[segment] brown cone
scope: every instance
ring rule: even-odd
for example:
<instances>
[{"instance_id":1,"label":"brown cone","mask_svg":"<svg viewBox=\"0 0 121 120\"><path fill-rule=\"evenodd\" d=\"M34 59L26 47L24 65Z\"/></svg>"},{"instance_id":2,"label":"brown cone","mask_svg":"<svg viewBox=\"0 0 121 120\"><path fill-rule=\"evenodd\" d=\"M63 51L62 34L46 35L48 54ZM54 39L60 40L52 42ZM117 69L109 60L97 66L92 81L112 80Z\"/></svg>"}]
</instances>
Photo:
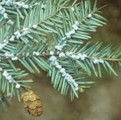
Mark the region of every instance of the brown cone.
<instances>
[{"instance_id":1,"label":"brown cone","mask_svg":"<svg viewBox=\"0 0 121 120\"><path fill-rule=\"evenodd\" d=\"M33 92L33 91L30 90L26 91L22 93L21 94L21 101L26 111L33 116L41 116L43 111L42 110L42 104L39 97Z\"/></svg>"}]
</instances>

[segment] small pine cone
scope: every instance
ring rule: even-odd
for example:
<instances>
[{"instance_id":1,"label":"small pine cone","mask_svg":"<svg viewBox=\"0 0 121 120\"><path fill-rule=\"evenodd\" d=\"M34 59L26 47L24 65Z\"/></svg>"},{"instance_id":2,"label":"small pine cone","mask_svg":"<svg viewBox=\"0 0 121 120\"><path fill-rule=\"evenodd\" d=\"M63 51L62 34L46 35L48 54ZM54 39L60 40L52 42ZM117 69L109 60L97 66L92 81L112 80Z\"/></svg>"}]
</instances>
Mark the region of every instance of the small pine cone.
<instances>
[{"instance_id":1,"label":"small pine cone","mask_svg":"<svg viewBox=\"0 0 121 120\"><path fill-rule=\"evenodd\" d=\"M42 110L42 104L39 97L33 92L34 91L29 90L27 91L26 91L22 93L21 94L21 101L23 105L23 106L27 112L33 116L40 116L41 115L43 111Z\"/></svg>"}]
</instances>

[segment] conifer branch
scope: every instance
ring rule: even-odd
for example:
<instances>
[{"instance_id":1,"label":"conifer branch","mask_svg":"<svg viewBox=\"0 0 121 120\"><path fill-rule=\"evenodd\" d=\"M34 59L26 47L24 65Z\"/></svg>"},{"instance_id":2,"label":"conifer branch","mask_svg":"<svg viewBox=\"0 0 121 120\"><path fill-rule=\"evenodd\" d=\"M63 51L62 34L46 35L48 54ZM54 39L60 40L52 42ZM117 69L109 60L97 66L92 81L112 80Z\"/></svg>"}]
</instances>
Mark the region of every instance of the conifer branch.
<instances>
[{"instance_id":1,"label":"conifer branch","mask_svg":"<svg viewBox=\"0 0 121 120\"><path fill-rule=\"evenodd\" d=\"M97 27L105 25L107 20L101 16L100 11L101 8L97 8L97 2L95 2L93 7L91 7L90 0L82 0L81 3L75 0L71 4L70 0L36 0L38 1L32 0L33 1L25 0L11 2L11 0L3 0L0 4L0 10L3 10L0 15L0 72L0 88L4 94L12 96L16 94L20 100L20 94L21 88L26 90L27 86L23 83L32 82L32 80L26 80L28 73L18 68L15 63L16 61L25 68L31 73L40 72L41 69L47 72L48 76L51 77L51 82L54 88L61 92L62 95L66 95L69 94L72 101L76 97L78 98L79 91L83 92L83 88L89 88L94 82L88 79L93 73L97 77L102 77L102 70L105 69L109 73L113 73L117 75L113 67L115 64L119 66L121 65L121 54L120 49L114 48L110 46L102 47L101 43L97 43L93 44L87 41L91 38L90 33L95 32ZM0 102L4 99L0 99Z\"/></svg>"}]
</instances>

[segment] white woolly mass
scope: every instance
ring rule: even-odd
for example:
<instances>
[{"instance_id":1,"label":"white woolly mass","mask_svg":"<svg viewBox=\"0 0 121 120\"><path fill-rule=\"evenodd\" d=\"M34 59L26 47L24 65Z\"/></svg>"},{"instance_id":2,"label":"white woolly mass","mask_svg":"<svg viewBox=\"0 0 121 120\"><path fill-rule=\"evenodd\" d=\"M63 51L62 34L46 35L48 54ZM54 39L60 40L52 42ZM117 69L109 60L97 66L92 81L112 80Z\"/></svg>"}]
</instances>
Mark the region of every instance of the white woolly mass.
<instances>
[{"instance_id":1,"label":"white woolly mass","mask_svg":"<svg viewBox=\"0 0 121 120\"><path fill-rule=\"evenodd\" d=\"M0 5L0 14L4 16L3 17L4 19L8 19L8 16L6 12L5 8Z\"/></svg>"},{"instance_id":2,"label":"white woolly mass","mask_svg":"<svg viewBox=\"0 0 121 120\"><path fill-rule=\"evenodd\" d=\"M62 50L65 45L65 44L61 45L56 45L55 48L56 49L60 51Z\"/></svg>"},{"instance_id":3,"label":"white woolly mass","mask_svg":"<svg viewBox=\"0 0 121 120\"><path fill-rule=\"evenodd\" d=\"M20 37L26 36L26 35L30 33L29 28L23 28L23 34L22 32Z\"/></svg>"},{"instance_id":4,"label":"white woolly mass","mask_svg":"<svg viewBox=\"0 0 121 120\"><path fill-rule=\"evenodd\" d=\"M69 32L65 34L67 38L71 38L71 33Z\"/></svg>"},{"instance_id":5,"label":"white woolly mass","mask_svg":"<svg viewBox=\"0 0 121 120\"><path fill-rule=\"evenodd\" d=\"M71 75L70 74L66 72L65 68L62 67L57 60L57 58L53 55L51 56L50 56L49 60L53 66L55 66L60 72L64 78L64 79L68 81L69 84L73 84L76 91L78 91L79 86L78 85ZM59 53L62 55L62 54L65 55L63 53Z\"/></svg>"},{"instance_id":6,"label":"white woolly mass","mask_svg":"<svg viewBox=\"0 0 121 120\"><path fill-rule=\"evenodd\" d=\"M72 29L70 31L65 34L67 38L71 38L72 34L75 34L76 30L78 30L78 28L79 22L77 21L74 22L76 23L72 25Z\"/></svg>"},{"instance_id":7,"label":"white woolly mass","mask_svg":"<svg viewBox=\"0 0 121 120\"><path fill-rule=\"evenodd\" d=\"M10 0L2 0L1 4L4 5L10 6L12 3L12 1Z\"/></svg>"},{"instance_id":8,"label":"white woolly mass","mask_svg":"<svg viewBox=\"0 0 121 120\"><path fill-rule=\"evenodd\" d=\"M16 84L16 88L20 89L19 88L22 86L14 80L12 76L13 75L10 75L6 70L4 71L3 71L2 75L4 76L6 80L8 80L9 83L15 83Z\"/></svg>"},{"instance_id":9,"label":"white woolly mass","mask_svg":"<svg viewBox=\"0 0 121 120\"><path fill-rule=\"evenodd\" d=\"M10 21L9 19L7 23L11 25L15 24L14 23L10 18Z\"/></svg>"},{"instance_id":10,"label":"white woolly mass","mask_svg":"<svg viewBox=\"0 0 121 120\"><path fill-rule=\"evenodd\" d=\"M38 26L36 24L31 27L35 29L38 27Z\"/></svg>"},{"instance_id":11,"label":"white woolly mass","mask_svg":"<svg viewBox=\"0 0 121 120\"><path fill-rule=\"evenodd\" d=\"M74 7L71 7L71 10L74 11L75 11Z\"/></svg>"},{"instance_id":12,"label":"white woolly mass","mask_svg":"<svg viewBox=\"0 0 121 120\"><path fill-rule=\"evenodd\" d=\"M15 36L14 35L8 40L10 41L14 41L15 40Z\"/></svg>"},{"instance_id":13,"label":"white woolly mass","mask_svg":"<svg viewBox=\"0 0 121 120\"><path fill-rule=\"evenodd\" d=\"M20 84L16 84L16 86L15 86L18 90L19 88L20 90L21 86Z\"/></svg>"},{"instance_id":14,"label":"white woolly mass","mask_svg":"<svg viewBox=\"0 0 121 120\"><path fill-rule=\"evenodd\" d=\"M93 60L94 65L95 64L102 63L103 65L104 61L105 60L94 58Z\"/></svg>"},{"instance_id":15,"label":"white woolly mass","mask_svg":"<svg viewBox=\"0 0 121 120\"><path fill-rule=\"evenodd\" d=\"M27 57L31 54L29 53L30 52L26 53L26 57Z\"/></svg>"},{"instance_id":16,"label":"white woolly mass","mask_svg":"<svg viewBox=\"0 0 121 120\"><path fill-rule=\"evenodd\" d=\"M89 57L87 55L83 53L81 54L82 53L76 54L72 52L67 51L66 53L62 52L59 54L59 57L63 57L67 58L65 57L71 58L75 60L79 60L79 59L83 61L87 58ZM93 58L95 59L89 58L92 59L93 63L95 64L102 63L103 65L104 62L105 61L99 58L100 59L96 58Z\"/></svg>"},{"instance_id":17,"label":"white woolly mass","mask_svg":"<svg viewBox=\"0 0 121 120\"><path fill-rule=\"evenodd\" d=\"M43 4L41 6L42 9L46 8L46 6L47 5Z\"/></svg>"},{"instance_id":18,"label":"white woolly mass","mask_svg":"<svg viewBox=\"0 0 121 120\"><path fill-rule=\"evenodd\" d=\"M15 2L10 0L3 0L1 3L1 5L12 6L12 5L15 6L19 6L17 7L28 9L29 7L29 5L25 4L26 3L19 1L21 2L17 1L19 2Z\"/></svg>"},{"instance_id":19,"label":"white woolly mass","mask_svg":"<svg viewBox=\"0 0 121 120\"><path fill-rule=\"evenodd\" d=\"M4 19L8 19L8 14L6 13L3 14Z\"/></svg>"},{"instance_id":20,"label":"white woolly mass","mask_svg":"<svg viewBox=\"0 0 121 120\"><path fill-rule=\"evenodd\" d=\"M5 58L9 58L14 61L18 60L18 57L14 55L14 53L5 52L4 55Z\"/></svg>"},{"instance_id":21,"label":"white woolly mass","mask_svg":"<svg viewBox=\"0 0 121 120\"><path fill-rule=\"evenodd\" d=\"M75 34L75 30L73 28L70 32L70 34Z\"/></svg>"},{"instance_id":22,"label":"white woolly mass","mask_svg":"<svg viewBox=\"0 0 121 120\"><path fill-rule=\"evenodd\" d=\"M75 24L71 27L75 30L78 30L78 26Z\"/></svg>"},{"instance_id":23,"label":"white woolly mass","mask_svg":"<svg viewBox=\"0 0 121 120\"><path fill-rule=\"evenodd\" d=\"M92 14L88 14L87 18L89 18L89 20L92 16Z\"/></svg>"},{"instance_id":24,"label":"white woolly mass","mask_svg":"<svg viewBox=\"0 0 121 120\"><path fill-rule=\"evenodd\" d=\"M74 53L72 52L66 51L68 52L64 53L68 56L70 56Z\"/></svg>"},{"instance_id":25,"label":"white woolly mass","mask_svg":"<svg viewBox=\"0 0 121 120\"><path fill-rule=\"evenodd\" d=\"M9 41L13 42L19 40L19 38L23 37L30 33L29 28L23 28L23 32L21 34L19 30L18 32L18 30L14 32L14 35L9 38L5 39L4 39L2 44L0 44L0 50L2 50L9 42ZM13 23L11 20L7 22L10 23L10 21L12 25Z\"/></svg>"},{"instance_id":26,"label":"white woolly mass","mask_svg":"<svg viewBox=\"0 0 121 120\"><path fill-rule=\"evenodd\" d=\"M72 35L75 34L78 29L79 23L80 22L76 21L75 22L72 26L72 28L69 32L65 33L65 38L64 36L61 40L61 45L59 45L60 43L54 47L56 48L55 49L59 50L57 51L62 51L62 50L66 45L66 41L65 41L67 37L68 39L72 38Z\"/></svg>"},{"instance_id":27,"label":"white woolly mass","mask_svg":"<svg viewBox=\"0 0 121 120\"><path fill-rule=\"evenodd\" d=\"M40 53L35 51L34 50L33 55L38 56L40 55Z\"/></svg>"},{"instance_id":28,"label":"white woolly mass","mask_svg":"<svg viewBox=\"0 0 121 120\"><path fill-rule=\"evenodd\" d=\"M79 23L78 21L77 21L75 21L75 25L77 25L78 27Z\"/></svg>"},{"instance_id":29,"label":"white woolly mass","mask_svg":"<svg viewBox=\"0 0 121 120\"><path fill-rule=\"evenodd\" d=\"M2 44L0 44L0 50L1 50L7 45L4 43Z\"/></svg>"},{"instance_id":30,"label":"white woolly mass","mask_svg":"<svg viewBox=\"0 0 121 120\"><path fill-rule=\"evenodd\" d=\"M64 41L66 38L67 37L64 37L60 40Z\"/></svg>"},{"instance_id":31,"label":"white woolly mass","mask_svg":"<svg viewBox=\"0 0 121 120\"><path fill-rule=\"evenodd\" d=\"M65 57L66 56L64 52L61 52L59 55L59 57Z\"/></svg>"},{"instance_id":32,"label":"white woolly mass","mask_svg":"<svg viewBox=\"0 0 121 120\"><path fill-rule=\"evenodd\" d=\"M65 68L61 68L60 71L63 75L65 72Z\"/></svg>"},{"instance_id":33,"label":"white woolly mass","mask_svg":"<svg viewBox=\"0 0 121 120\"><path fill-rule=\"evenodd\" d=\"M50 55L54 55L54 52L52 51L50 51Z\"/></svg>"},{"instance_id":34,"label":"white woolly mass","mask_svg":"<svg viewBox=\"0 0 121 120\"><path fill-rule=\"evenodd\" d=\"M18 60L18 57L16 56L12 57L11 59L14 61Z\"/></svg>"},{"instance_id":35,"label":"white woolly mass","mask_svg":"<svg viewBox=\"0 0 121 120\"><path fill-rule=\"evenodd\" d=\"M48 59L52 62L57 62L56 59L56 57L54 56L52 56Z\"/></svg>"},{"instance_id":36,"label":"white woolly mass","mask_svg":"<svg viewBox=\"0 0 121 120\"><path fill-rule=\"evenodd\" d=\"M17 31L14 33L17 39L19 39L19 38L24 36L28 34L29 33L30 33L28 28L23 28L23 33L20 33L20 31Z\"/></svg>"},{"instance_id":37,"label":"white woolly mass","mask_svg":"<svg viewBox=\"0 0 121 120\"><path fill-rule=\"evenodd\" d=\"M20 31L17 31L14 33L17 39L18 39L22 36L21 35Z\"/></svg>"},{"instance_id":38,"label":"white woolly mass","mask_svg":"<svg viewBox=\"0 0 121 120\"><path fill-rule=\"evenodd\" d=\"M14 57L14 53L11 53L5 52L4 55L6 58L10 58Z\"/></svg>"},{"instance_id":39,"label":"white woolly mass","mask_svg":"<svg viewBox=\"0 0 121 120\"><path fill-rule=\"evenodd\" d=\"M5 58L8 58L12 60L13 61L15 61L19 59L18 56L13 53L7 52L5 52L4 55ZM35 56L40 56L40 52L35 51L34 50L32 54ZM25 57L27 57L31 54L29 53L27 53L26 52ZM2 45L3 45L3 44L2 43Z\"/></svg>"},{"instance_id":40,"label":"white woolly mass","mask_svg":"<svg viewBox=\"0 0 121 120\"><path fill-rule=\"evenodd\" d=\"M78 60L78 59L85 60L85 58L88 56L85 54L80 54L82 53L78 54L75 54L72 52L67 51L65 54L66 54L66 56L70 57L70 58Z\"/></svg>"}]
</instances>

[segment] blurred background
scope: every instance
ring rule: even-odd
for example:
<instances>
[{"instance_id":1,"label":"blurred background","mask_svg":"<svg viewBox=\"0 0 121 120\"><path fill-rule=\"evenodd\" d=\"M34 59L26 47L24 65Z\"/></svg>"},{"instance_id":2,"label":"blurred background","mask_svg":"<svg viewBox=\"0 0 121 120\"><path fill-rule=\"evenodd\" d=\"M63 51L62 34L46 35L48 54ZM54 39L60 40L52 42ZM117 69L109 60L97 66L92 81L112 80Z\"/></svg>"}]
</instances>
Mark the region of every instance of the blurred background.
<instances>
[{"instance_id":1,"label":"blurred background","mask_svg":"<svg viewBox=\"0 0 121 120\"><path fill-rule=\"evenodd\" d=\"M13 105L9 107L7 112L0 114L0 120L9 120L7 119L16 120L121 120L121 92L120 94L121 88L121 72L119 72L119 77L111 76L107 75L109 76L103 75L105 76L101 79L97 78L97 83L83 93L81 94L79 99L75 99L72 103L69 98L61 96L59 92L52 88L50 84L50 79L46 77L46 73L41 72L43 73L36 75L31 75L31 78L35 79L34 84L30 85L32 86L34 91L39 95L43 103L44 107L43 115L40 117L33 117L26 113L22 106L18 101L16 98L14 98ZM93 34L93 41L102 41L106 44L112 44L115 46L121 46L121 0L99 0L99 6L106 5L108 6L102 10L103 12L103 16L105 16L108 20L107 26L102 27L98 28L97 32Z\"/></svg>"}]
</instances>

